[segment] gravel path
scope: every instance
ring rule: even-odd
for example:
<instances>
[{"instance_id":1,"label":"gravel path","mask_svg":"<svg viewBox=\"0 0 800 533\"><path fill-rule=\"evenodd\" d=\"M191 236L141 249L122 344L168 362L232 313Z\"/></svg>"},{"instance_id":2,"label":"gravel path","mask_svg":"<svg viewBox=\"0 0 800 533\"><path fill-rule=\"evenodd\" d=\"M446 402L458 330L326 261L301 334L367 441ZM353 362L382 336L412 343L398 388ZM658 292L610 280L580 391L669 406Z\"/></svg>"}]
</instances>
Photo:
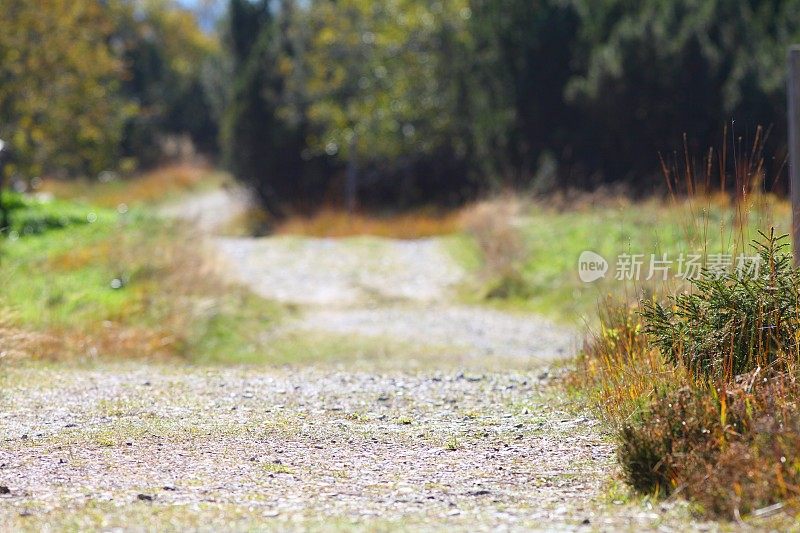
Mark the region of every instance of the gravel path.
<instances>
[{"instance_id":1,"label":"gravel path","mask_svg":"<svg viewBox=\"0 0 800 533\"><path fill-rule=\"evenodd\" d=\"M290 303L339 307L370 301L391 300L434 301L446 298L451 287L463 279L463 273L442 250L439 240L425 239L410 241L396 241L385 239L360 238L343 240L277 237L273 238L221 238L216 240L221 254L229 264L234 276L264 297Z\"/></svg>"},{"instance_id":2,"label":"gravel path","mask_svg":"<svg viewBox=\"0 0 800 533\"><path fill-rule=\"evenodd\" d=\"M276 524L305 525L319 518L398 522L407 517L490 530L496 526L575 525L590 517L589 503L603 480L596 465L609 466L609 447L597 439L590 419L561 411L552 398L543 395L537 376L521 372L469 377L453 372L394 376L306 369L263 373L230 369L203 371L160 368L120 368L52 374L32 370L15 372L15 384L8 384L0 426L7 442L0 454L3 483L11 488L11 495L1 497L0 524L19 519L19 513L79 509L91 502L120 512L143 512L139 494L153 498L153 507L214 504L225 518L231 508L243 509L248 521L271 517Z\"/></svg>"},{"instance_id":3,"label":"gravel path","mask_svg":"<svg viewBox=\"0 0 800 533\"><path fill-rule=\"evenodd\" d=\"M375 342L399 342L417 347L445 348L444 355L420 370L357 370L345 361L283 367L194 367L177 364L134 363L82 368L16 366L0 378L0 530L135 530L179 531L276 530L543 531L589 529L615 531L694 526L680 509L674 520L667 511L613 501L606 490L615 469L611 444L588 413L576 412L559 387L548 384L554 359L572 355L575 333L537 316L524 316L456 303L455 290L467 275L450 258L439 240L399 241L366 238L339 240L287 238L244 239L216 238L214 242L232 277L262 295L298 306L298 317L281 326L289 334L325 332L372 340L363 348L377 360L392 352L375 349ZM219 228L226 203L220 195L192 201L200 228ZM202 208L214 205L215 214L209 218Z\"/></svg>"},{"instance_id":4,"label":"gravel path","mask_svg":"<svg viewBox=\"0 0 800 533\"><path fill-rule=\"evenodd\" d=\"M388 307L310 311L296 327L340 333L350 333L368 336L397 338L418 345L451 345L463 353L479 357L501 356L526 358L543 362L568 356L574 353L575 341L571 331L548 322L527 316L517 316L497 311L457 305L441 306L432 305L423 307Z\"/></svg>"},{"instance_id":5,"label":"gravel path","mask_svg":"<svg viewBox=\"0 0 800 533\"><path fill-rule=\"evenodd\" d=\"M190 224L201 233L211 234L220 231L228 222L246 211L251 204L250 198L245 190L230 187L195 194L178 202L165 205L159 209L159 213L163 216L185 221Z\"/></svg>"},{"instance_id":6,"label":"gravel path","mask_svg":"<svg viewBox=\"0 0 800 533\"><path fill-rule=\"evenodd\" d=\"M601 496L614 462L608 442L599 437L595 420L574 410L537 372L506 371L479 375L450 371L392 375L307 368L260 370L241 368L204 369L169 365L119 365L93 369L52 370L32 367L11 369L2 379L0 475L5 494L0 495L0 529L5 530L268 530L399 530L510 531L595 529L613 531L666 527L664 513L637 506L613 505Z\"/></svg>"},{"instance_id":7,"label":"gravel path","mask_svg":"<svg viewBox=\"0 0 800 533\"><path fill-rule=\"evenodd\" d=\"M574 353L577 342L576 332L538 316L522 315L454 303L456 287L467 275L447 253L440 239L398 240L373 238L325 239L279 237L262 239L220 238L215 241L233 277L266 298L304 306L303 316L288 326L294 329L397 339L417 346L448 346L475 357L506 356L537 359L543 361L566 357Z\"/></svg>"}]
</instances>

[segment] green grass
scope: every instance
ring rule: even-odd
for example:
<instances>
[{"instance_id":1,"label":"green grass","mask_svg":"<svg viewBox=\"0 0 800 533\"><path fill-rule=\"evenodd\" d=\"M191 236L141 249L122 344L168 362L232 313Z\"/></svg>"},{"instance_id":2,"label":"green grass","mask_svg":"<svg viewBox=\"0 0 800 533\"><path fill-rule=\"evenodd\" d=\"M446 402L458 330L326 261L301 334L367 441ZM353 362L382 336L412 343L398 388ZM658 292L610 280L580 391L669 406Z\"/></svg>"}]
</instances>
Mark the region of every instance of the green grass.
<instances>
[{"instance_id":1,"label":"green grass","mask_svg":"<svg viewBox=\"0 0 800 533\"><path fill-rule=\"evenodd\" d=\"M250 365L267 363L273 365L346 365L350 368L369 369L390 369L394 368L409 369L432 366L447 359L448 355L444 348L429 347L421 348L396 339L289 329L272 330L267 322L262 322L260 329L256 321L241 332L236 331L242 318L265 303L254 302L255 307L245 307L241 314L224 314L198 338L193 358L195 362L207 364L235 364ZM268 310L273 304L267 302Z\"/></svg>"},{"instance_id":2,"label":"green grass","mask_svg":"<svg viewBox=\"0 0 800 533\"><path fill-rule=\"evenodd\" d=\"M207 260L194 244L194 238L185 229L149 215L145 207L124 213L68 201L42 201L14 195L11 199L13 204L11 237L0 241L0 326L42 334L51 340L30 344L25 351L34 357L57 359L100 355L108 357L174 355L197 361L241 360L259 346L258 335L276 324L285 311L279 306L256 297L245 290L225 283L211 272ZM26 231L25 227L36 227L37 231ZM64 223L46 223L55 219Z\"/></svg>"},{"instance_id":3,"label":"green grass","mask_svg":"<svg viewBox=\"0 0 800 533\"><path fill-rule=\"evenodd\" d=\"M12 231L16 232L32 221L53 217L68 221L61 227L54 227L34 233L18 232L0 242L0 276L2 291L1 304L12 311L17 321L36 328L51 326L75 326L107 318L120 311L130 298L130 291L112 289L113 280L124 275L123 271L98 258L98 254L111 249L109 244L120 224L117 216L109 211L80 206L66 202L41 203L26 199L23 208L13 210ZM93 223L85 222L90 215Z\"/></svg>"},{"instance_id":4,"label":"green grass","mask_svg":"<svg viewBox=\"0 0 800 533\"><path fill-rule=\"evenodd\" d=\"M275 474L294 474L293 470L287 466L279 463L263 463L263 470L268 473Z\"/></svg>"},{"instance_id":5,"label":"green grass","mask_svg":"<svg viewBox=\"0 0 800 533\"><path fill-rule=\"evenodd\" d=\"M445 249L461 268L470 273L474 273L480 270L483 261L480 248L472 237L465 233L458 233L443 237L442 241Z\"/></svg>"},{"instance_id":6,"label":"green grass","mask_svg":"<svg viewBox=\"0 0 800 533\"><path fill-rule=\"evenodd\" d=\"M2 194L3 204L10 212L11 227L8 233L13 241L22 236L27 236L41 234L57 229L90 224L96 221L99 216L103 216L105 212L99 213L95 210L78 204L60 201L34 201L18 194L3 190Z\"/></svg>"},{"instance_id":7,"label":"green grass","mask_svg":"<svg viewBox=\"0 0 800 533\"><path fill-rule=\"evenodd\" d=\"M736 242L750 242L756 235L756 230L775 225L779 233L788 231L790 215L787 203L765 197L764 204L750 209L746 236L742 238L734 235L734 210L719 199L696 199L689 203L673 203L651 200L637 203L621 199L614 201L605 200L597 205L574 206L567 210L559 210L539 202L528 205L524 210L517 228L524 247L522 260L514 260L514 270L510 275L486 274L480 287L468 287L465 291L465 298L472 303L480 302L505 308L539 312L569 323L581 322L595 313L597 301L611 294L622 298L638 299L642 290L659 290L656 283L632 284L614 280L616 257L621 253L646 254L641 273L646 274L648 255L667 253L669 258L676 258L681 253L702 253L707 245L709 253L731 253ZM474 239L465 236L448 241L451 254L463 265L476 273L486 261ZM585 249L601 254L609 263L609 270L604 279L591 283L583 283L578 276L578 258ZM500 293L510 293L507 297L491 299L486 295L498 287ZM524 290L519 287L521 280Z\"/></svg>"}]
</instances>

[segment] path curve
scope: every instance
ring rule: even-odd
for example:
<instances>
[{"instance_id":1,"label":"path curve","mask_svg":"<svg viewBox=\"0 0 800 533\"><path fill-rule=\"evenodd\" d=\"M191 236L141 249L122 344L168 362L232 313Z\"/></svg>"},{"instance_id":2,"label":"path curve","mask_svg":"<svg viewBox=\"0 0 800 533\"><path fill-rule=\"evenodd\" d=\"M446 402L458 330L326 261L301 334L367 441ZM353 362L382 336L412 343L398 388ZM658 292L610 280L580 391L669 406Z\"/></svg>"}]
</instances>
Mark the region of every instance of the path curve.
<instances>
[{"instance_id":1,"label":"path curve","mask_svg":"<svg viewBox=\"0 0 800 533\"><path fill-rule=\"evenodd\" d=\"M0 521L8 530L330 530L545 531L582 529L632 531L665 527L663 515L650 509L604 503L603 489L614 466L612 449L593 418L567 401L538 361L571 355L575 333L538 316L513 314L457 303L456 288L466 276L437 240L346 239L338 241L284 238L212 240L232 278L264 296L299 305L299 317L279 327L299 333L321 331L380 339L387 337L422 346L443 346L455 356L465 353L491 365L470 366L470 359L436 360L437 367L414 371L381 370L365 371L341 365L266 367L199 367L134 363L86 369L10 368L0 379L0 433L5 437L0 456ZM220 220L206 217L200 208L196 223L202 228L221 227ZM225 210L224 196L196 204ZM506 356L520 363L515 371Z\"/></svg>"},{"instance_id":2,"label":"path curve","mask_svg":"<svg viewBox=\"0 0 800 533\"><path fill-rule=\"evenodd\" d=\"M432 238L409 240L362 237L346 239L326 239L291 237L269 237L265 238L216 238L215 243L233 278L263 297L303 306L301 318L289 324L289 328L399 340L417 346L451 347L461 353L478 357L527 357L544 361L567 357L573 354L577 345L577 332L537 315L504 312L481 306L467 306L457 302L457 288L468 275L448 254L441 239Z\"/></svg>"}]
</instances>

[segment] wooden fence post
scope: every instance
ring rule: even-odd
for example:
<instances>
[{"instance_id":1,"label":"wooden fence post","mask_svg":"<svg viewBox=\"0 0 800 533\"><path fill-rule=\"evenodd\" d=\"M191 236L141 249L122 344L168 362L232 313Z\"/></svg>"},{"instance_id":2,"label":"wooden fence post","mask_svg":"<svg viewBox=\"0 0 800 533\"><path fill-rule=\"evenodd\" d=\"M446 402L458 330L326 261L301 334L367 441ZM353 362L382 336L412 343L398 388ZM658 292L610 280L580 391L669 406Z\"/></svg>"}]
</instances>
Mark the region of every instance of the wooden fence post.
<instances>
[{"instance_id":1,"label":"wooden fence post","mask_svg":"<svg viewBox=\"0 0 800 533\"><path fill-rule=\"evenodd\" d=\"M792 208L792 236L793 254L795 266L800 266L800 45L793 45L789 48L788 59L787 98L788 115L790 189Z\"/></svg>"}]
</instances>

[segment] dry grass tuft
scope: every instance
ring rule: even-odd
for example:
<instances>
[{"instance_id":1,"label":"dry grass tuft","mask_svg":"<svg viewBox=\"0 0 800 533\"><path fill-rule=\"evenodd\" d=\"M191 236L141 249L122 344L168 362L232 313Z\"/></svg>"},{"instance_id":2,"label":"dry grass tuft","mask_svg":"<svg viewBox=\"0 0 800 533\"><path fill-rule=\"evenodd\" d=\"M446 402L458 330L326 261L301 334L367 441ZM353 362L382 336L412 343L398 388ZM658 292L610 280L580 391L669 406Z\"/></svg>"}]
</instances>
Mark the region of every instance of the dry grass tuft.
<instances>
[{"instance_id":1,"label":"dry grass tuft","mask_svg":"<svg viewBox=\"0 0 800 533\"><path fill-rule=\"evenodd\" d=\"M177 356L181 354L176 345L176 337L169 331L137 326L126 325L109 321L104 324L85 329L65 328L53 328L45 332L22 332L12 341L15 348L17 357L28 359L55 361L106 359L144 359L148 360L163 359Z\"/></svg>"},{"instance_id":2,"label":"dry grass tuft","mask_svg":"<svg viewBox=\"0 0 800 533\"><path fill-rule=\"evenodd\" d=\"M645 411L636 414L621 430L621 444L619 455L629 481L637 490L679 494L700 504L708 514L732 519L777 504L796 512L800 507L800 465L797 460L800 449L800 386L792 375L775 376L765 380L752 373L737 383L709 388L687 386L652 398Z\"/></svg>"},{"instance_id":3,"label":"dry grass tuft","mask_svg":"<svg viewBox=\"0 0 800 533\"><path fill-rule=\"evenodd\" d=\"M41 186L41 192L50 193L59 198L81 200L101 207L116 208L122 204L131 205L161 202L170 196L224 183L225 179L222 175L205 166L185 163L161 167L132 178L117 178L107 182L46 179Z\"/></svg>"},{"instance_id":4,"label":"dry grass tuft","mask_svg":"<svg viewBox=\"0 0 800 533\"><path fill-rule=\"evenodd\" d=\"M445 212L426 210L382 216L359 213L352 214L339 210L324 209L309 217L295 217L281 223L275 229L275 233L320 237L342 237L366 235L389 238L412 239L452 234L458 232L461 227L459 213L454 211Z\"/></svg>"},{"instance_id":5,"label":"dry grass tuft","mask_svg":"<svg viewBox=\"0 0 800 533\"><path fill-rule=\"evenodd\" d=\"M644 332L644 325L636 309L610 299L600 305L600 330L588 339L578 360L577 370L572 377L573 383L589 390L600 415L613 427L621 427L659 387L666 384L684 382L688 377L682 368L669 365L656 348L651 346Z\"/></svg>"},{"instance_id":6,"label":"dry grass tuft","mask_svg":"<svg viewBox=\"0 0 800 533\"><path fill-rule=\"evenodd\" d=\"M526 298L530 294L530 289L521 271L522 267L527 255L527 251L517 222L522 211L522 201L516 196L508 195L480 202L464 209L461 216L462 227L474 238L480 250L483 261L483 267L480 275L482 283L486 288L484 296L489 299L501 299Z\"/></svg>"},{"instance_id":7,"label":"dry grass tuft","mask_svg":"<svg viewBox=\"0 0 800 533\"><path fill-rule=\"evenodd\" d=\"M515 196L506 196L495 199L479 202L465 209L462 214L461 221L463 228L474 236L482 252L487 270L494 273L502 273L511 269L524 257L525 249L523 241L514 223L521 211L521 201Z\"/></svg>"},{"instance_id":8,"label":"dry grass tuft","mask_svg":"<svg viewBox=\"0 0 800 533\"><path fill-rule=\"evenodd\" d=\"M17 326L13 311L0 308L0 348L0 361L32 358L35 354L40 352L42 347L48 345L57 345L59 341L57 336L45 333L29 331Z\"/></svg>"}]
</instances>

